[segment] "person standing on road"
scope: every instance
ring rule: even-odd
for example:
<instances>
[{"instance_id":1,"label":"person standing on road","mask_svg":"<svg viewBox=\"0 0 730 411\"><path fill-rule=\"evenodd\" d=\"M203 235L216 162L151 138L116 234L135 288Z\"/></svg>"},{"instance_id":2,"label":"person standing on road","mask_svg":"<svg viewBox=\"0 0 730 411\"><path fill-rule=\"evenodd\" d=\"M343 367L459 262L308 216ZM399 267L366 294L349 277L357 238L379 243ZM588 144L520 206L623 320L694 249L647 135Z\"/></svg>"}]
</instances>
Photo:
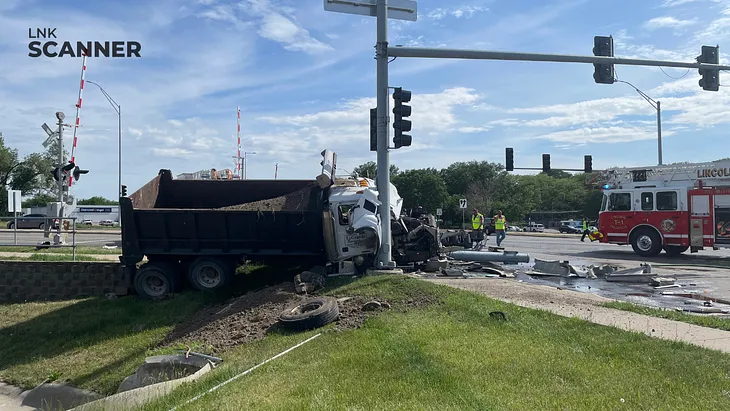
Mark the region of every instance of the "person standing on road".
<instances>
[{"instance_id":1,"label":"person standing on road","mask_svg":"<svg viewBox=\"0 0 730 411\"><path fill-rule=\"evenodd\" d=\"M483 231L484 227L484 216L475 208L474 210L473 208L472 223L472 230L475 231Z\"/></svg>"},{"instance_id":2,"label":"person standing on road","mask_svg":"<svg viewBox=\"0 0 730 411\"><path fill-rule=\"evenodd\" d=\"M506 236L506 219L503 215L501 210L498 210L498 214L494 216L494 222L495 230L497 237L496 242L497 240L497 247L499 247Z\"/></svg>"},{"instance_id":3,"label":"person standing on road","mask_svg":"<svg viewBox=\"0 0 730 411\"><path fill-rule=\"evenodd\" d=\"M584 242L586 236L590 235L590 231L588 228L588 223L586 218L584 217L582 220L582 226L583 230L582 234L581 241Z\"/></svg>"}]
</instances>

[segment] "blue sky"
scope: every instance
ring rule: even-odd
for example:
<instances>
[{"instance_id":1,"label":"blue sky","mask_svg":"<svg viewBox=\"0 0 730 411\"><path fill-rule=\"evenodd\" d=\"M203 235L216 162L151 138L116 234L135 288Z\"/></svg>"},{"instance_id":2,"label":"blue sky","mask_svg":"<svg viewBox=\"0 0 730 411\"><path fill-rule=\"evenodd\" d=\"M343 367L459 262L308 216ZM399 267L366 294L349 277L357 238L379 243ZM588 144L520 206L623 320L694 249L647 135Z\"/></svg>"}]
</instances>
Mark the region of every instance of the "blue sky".
<instances>
[{"instance_id":1,"label":"blue sky","mask_svg":"<svg viewBox=\"0 0 730 411\"><path fill-rule=\"evenodd\" d=\"M142 58L88 58L86 79L99 83L123 107L123 182L132 192L167 167L175 174L209 168L232 168L236 149L236 106L241 106L243 149L258 153L249 157L248 178L273 178L275 164L279 163L279 178L312 178L318 173L321 149L330 148L338 153L339 169L349 171L356 165L376 158L369 150L369 108L375 105L375 18L323 11L323 0L159 0L155 1L3 0L0 4L0 113L6 143L25 153L41 150L45 135L39 125L54 122L54 113L61 109L73 122L81 65L81 58L28 58L28 28L55 27L59 41L140 41ZM581 168L583 154L592 154L594 168L656 163L656 111L626 84L594 84L592 65L491 61L399 59L390 64L390 84L413 91L413 146L393 151L390 159L401 168L444 167L455 161L484 160L503 162L504 147L515 147L516 166L539 166L542 152L552 153L552 167ZM730 0L655 0L627 1L569 0L541 1L419 0L417 22L390 21L390 44L591 55L594 35L614 35L616 56L693 61L703 45L720 45L722 64L730 45ZM730 118L730 94L725 86L718 93L701 90L697 70L617 66L619 79L629 81L663 104L664 162L715 160L730 151L726 128ZM115 196L117 176L117 116L98 89L87 82L78 133L77 164L91 170L72 190L77 197ZM721 83L730 83L723 73Z\"/></svg>"}]
</instances>

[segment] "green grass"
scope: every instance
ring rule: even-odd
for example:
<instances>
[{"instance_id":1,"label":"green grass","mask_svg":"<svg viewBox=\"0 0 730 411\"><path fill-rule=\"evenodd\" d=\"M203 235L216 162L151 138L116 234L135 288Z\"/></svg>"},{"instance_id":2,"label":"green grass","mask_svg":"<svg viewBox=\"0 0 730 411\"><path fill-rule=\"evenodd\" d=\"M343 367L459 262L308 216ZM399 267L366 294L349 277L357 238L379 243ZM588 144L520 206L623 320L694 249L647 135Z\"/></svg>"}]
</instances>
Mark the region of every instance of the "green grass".
<instances>
[{"instance_id":1,"label":"green grass","mask_svg":"<svg viewBox=\"0 0 730 411\"><path fill-rule=\"evenodd\" d=\"M27 389L32 388L47 379L65 381L75 386L106 394L114 393L123 379L134 372L146 356L156 354L155 347L172 328L174 324L190 316L204 303L205 297L199 293L190 293L153 303L133 297L128 297L111 300L97 298L58 302L11 304L0 305L0 379Z\"/></svg>"},{"instance_id":2,"label":"green grass","mask_svg":"<svg viewBox=\"0 0 730 411\"><path fill-rule=\"evenodd\" d=\"M332 291L341 295L385 296L396 303L426 294L443 302L427 309L393 310L370 319L362 329L342 332L329 332L183 408L187 410L238 409L316 410L329 409L374 410L410 409L429 410L504 409L534 410L539 409L724 409L728 407L727 382L730 377L730 356L681 343L667 341L495 301L482 296L404 277L369 277ZM223 354L224 364L195 383L183 385L170 394L147 405L146 410L168 410L318 332L311 331L298 334L276 333L265 340L239 347ZM508 322L490 320L489 311L505 311Z\"/></svg>"},{"instance_id":3,"label":"green grass","mask_svg":"<svg viewBox=\"0 0 730 411\"><path fill-rule=\"evenodd\" d=\"M0 246L0 252L25 253L61 254L72 254L72 247L55 247L38 250L33 246ZM121 255L121 247L114 249L106 249L101 247L77 246L76 249L76 254L105 255Z\"/></svg>"},{"instance_id":4,"label":"green grass","mask_svg":"<svg viewBox=\"0 0 730 411\"><path fill-rule=\"evenodd\" d=\"M45 261L49 262L60 261L74 261L72 254L28 254L28 256L0 256L0 260L7 261ZM109 261L111 260L102 259L89 255L77 254L75 260L76 261Z\"/></svg>"},{"instance_id":5,"label":"green grass","mask_svg":"<svg viewBox=\"0 0 730 411\"><path fill-rule=\"evenodd\" d=\"M654 317L663 318L687 323L721 330L730 331L730 319L715 316L703 315L694 315L683 312L665 309L661 309L643 306L626 302L611 302L603 303L602 306L637 313Z\"/></svg>"}]
</instances>

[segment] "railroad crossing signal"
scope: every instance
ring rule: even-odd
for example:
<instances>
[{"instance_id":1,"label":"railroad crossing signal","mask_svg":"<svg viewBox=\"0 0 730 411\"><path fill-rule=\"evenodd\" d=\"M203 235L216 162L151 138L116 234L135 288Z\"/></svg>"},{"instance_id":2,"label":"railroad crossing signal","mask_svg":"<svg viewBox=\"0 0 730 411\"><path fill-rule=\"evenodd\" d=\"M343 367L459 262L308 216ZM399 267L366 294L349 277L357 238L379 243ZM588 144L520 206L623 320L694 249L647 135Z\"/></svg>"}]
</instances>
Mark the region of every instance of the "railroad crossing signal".
<instances>
[{"instance_id":1,"label":"railroad crossing signal","mask_svg":"<svg viewBox=\"0 0 730 411\"><path fill-rule=\"evenodd\" d=\"M699 73L702 77L699 81L699 86L703 88L706 91L719 91L719 70L715 69L698 69ZM719 46L702 46L701 51L701 55L697 57L697 63L719 64Z\"/></svg>"},{"instance_id":2,"label":"railroad crossing signal","mask_svg":"<svg viewBox=\"0 0 730 411\"><path fill-rule=\"evenodd\" d=\"M459 205L460 209L466 209L467 207L467 199L460 199L459 201Z\"/></svg>"},{"instance_id":3,"label":"railroad crossing signal","mask_svg":"<svg viewBox=\"0 0 730 411\"><path fill-rule=\"evenodd\" d=\"M550 172L550 154L542 154L542 171L546 174Z\"/></svg>"},{"instance_id":4,"label":"railroad crossing signal","mask_svg":"<svg viewBox=\"0 0 730 411\"><path fill-rule=\"evenodd\" d=\"M592 173L592 156L590 155L585 155L584 158L584 172L587 173Z\"/></svg>"},{"instance_id":5,"label":"railroad crossing signal","mask_svg":"<svg viewBox=\"0 0 730 411\"><path fill-rule=\"evenodd\" d=\"M614 57L614 45L612 36L594 36L594 45L593 52L594 56L609 57ZM594 72L593 76L596 83L603 84L613 84L615 80L614 64L600 64L594 63Z\"/></svg>"},{"instance_id":6,"label":"railroad crossing signal","mask_svg":"<svg viewBox=\"0 0 730 411\"><path fill-rule=\"evenodd\" d=\"M513 148L506 148L506 171L513 171L514 169L514 153Z\"/></svg>"},{"instance_id":7,"label":"railroad crossing signal","mask_svg":"<svg viewBox=\"0 0 730 411\"><path fill-rule=\"evenodd\" d=\"M393 124L393 128L395 129L395 134L393 139L394 145L396 149L406 146L410 146L412 141L412 137L404 132L410 132L412 124L410 120L404 119L404 117L409 117L412 111L412 107L403 103L409 103L411 99L411 92L398 87L393 91L394 105L393 112L395 116Z\"/></svg>"}]
</instances>

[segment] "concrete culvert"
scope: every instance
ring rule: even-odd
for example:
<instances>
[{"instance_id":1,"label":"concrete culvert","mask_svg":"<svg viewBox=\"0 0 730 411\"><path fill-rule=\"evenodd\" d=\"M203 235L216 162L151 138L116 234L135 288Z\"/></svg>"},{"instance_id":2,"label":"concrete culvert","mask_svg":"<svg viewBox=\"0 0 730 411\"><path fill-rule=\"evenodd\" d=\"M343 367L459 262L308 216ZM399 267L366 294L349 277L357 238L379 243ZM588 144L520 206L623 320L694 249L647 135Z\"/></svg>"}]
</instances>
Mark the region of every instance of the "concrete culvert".
<instances>
[{"instance_id":1,"label":"concrete culvert","mask_svg":"<svg viewBox=\"0 0 730 411\"><path fill-rule=\"evenodd\" d=\"M340 314L339 307L336 299L332 297L315 297L292 305L288 307L280 314L279 319L282 324L289 328L300 330L312 329L320 327L330 323L338 318Z\"/></svg>"},{"instance_id":2,"label":"concrete culvert","mask_svg":"<svg viewBox=\"0 0 730 411\"><path fill-rule=\"evenodd\" d=\"M119 393L138 388L162 382L186 377L195 373L208 364L208 360L192 355L187 358L183 355L159 355L146 358L144 363L138 367L135 373L124 380L119 387L117 393Z\"/></svg>"}]
</instances>

